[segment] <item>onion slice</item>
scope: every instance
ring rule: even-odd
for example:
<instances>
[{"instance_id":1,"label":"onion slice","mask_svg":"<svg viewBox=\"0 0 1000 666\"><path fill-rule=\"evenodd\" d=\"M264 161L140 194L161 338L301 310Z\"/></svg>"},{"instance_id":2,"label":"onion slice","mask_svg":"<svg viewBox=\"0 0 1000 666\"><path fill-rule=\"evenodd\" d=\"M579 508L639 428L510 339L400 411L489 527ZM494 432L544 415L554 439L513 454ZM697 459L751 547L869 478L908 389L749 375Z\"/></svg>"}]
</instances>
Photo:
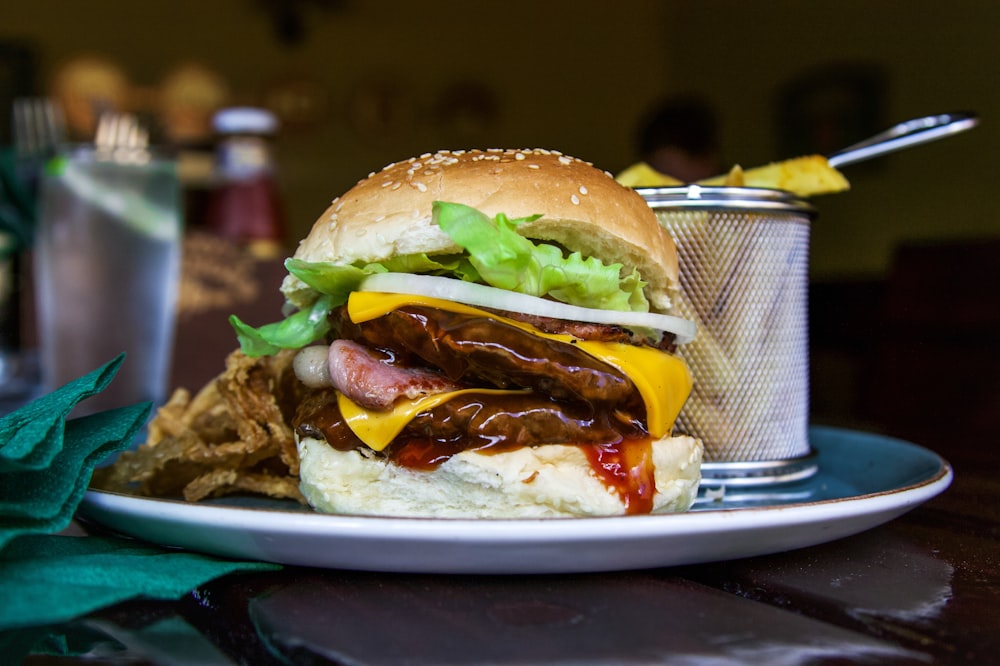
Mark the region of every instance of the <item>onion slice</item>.
<instances>
[{"instance_id":1,"label":"onion slice","mask_svg":"<svg viewBox=\"0 0 1000 666\"><path fill-rule=\"evenodd\" d=\"M658 313L602 310L577 306L489 286L445 277L391 272L373 274L364 279L360 286L359 291L405 294L436 298L475 306L567 320L622 326L629 328L644 328L674 333L678 345L693 341L696 333L696 324L688 319Z\"/></svg>"}]
</instances>

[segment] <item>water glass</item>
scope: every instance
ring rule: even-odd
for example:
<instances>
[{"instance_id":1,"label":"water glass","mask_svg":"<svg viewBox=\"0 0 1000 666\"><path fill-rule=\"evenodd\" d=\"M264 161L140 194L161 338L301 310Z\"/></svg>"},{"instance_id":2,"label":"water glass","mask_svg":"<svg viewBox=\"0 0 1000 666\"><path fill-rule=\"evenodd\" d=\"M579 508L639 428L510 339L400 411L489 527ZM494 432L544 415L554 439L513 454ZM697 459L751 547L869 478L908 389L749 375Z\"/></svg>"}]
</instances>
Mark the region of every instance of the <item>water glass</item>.
<instances>
[{"instance_id":1,"label":"water glass","mask_svg":"<svg viewBox=\"0 0 1000 666\"><path fill-rule=\"evenodd\" d=\"M167 394L179 278L182 224L180 187L175 161L148 148L110 156L90 147L69 147L48 165L41 184L35 258L36 303L42 380L47 391L100 366L124 351L127 356L115 379L104 392L82 403L79 415L143 401L162 404Z\"/></svg>"}]
</instances>

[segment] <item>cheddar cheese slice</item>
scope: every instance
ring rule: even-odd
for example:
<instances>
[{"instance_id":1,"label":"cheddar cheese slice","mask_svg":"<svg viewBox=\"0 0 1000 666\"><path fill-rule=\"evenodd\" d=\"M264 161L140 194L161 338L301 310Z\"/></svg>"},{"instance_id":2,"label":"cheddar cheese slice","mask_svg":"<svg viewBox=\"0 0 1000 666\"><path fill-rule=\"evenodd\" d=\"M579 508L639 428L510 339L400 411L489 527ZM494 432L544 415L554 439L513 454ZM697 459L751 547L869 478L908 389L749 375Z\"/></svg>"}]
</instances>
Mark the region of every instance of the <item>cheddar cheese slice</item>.
<instances>
[{"instance_id":1,"label":"cheddar cheese slice","mask_svg":"<svg viewBox=\"0 0 1000 666\"><path fill-rule=\"evenodd\" d=\"M348 314L353 322L360 323L371 320L408 305L423 305L461 314L468 314L492 318L546 338L574 344L587 353L617 368L632 380L646 405L648 430L654 438L662 438L671 432L675 419L691 391L692 379L686 363L678 357L655 348L629 345L622 343L580 340L568 335L544 333L528 324L496 315L485 310L449 301L422 296L373 292L353 292L348 299ZM432 408L458 395L476 392L502 393L511 391L479 389L466 389L409 400L399 400L391 411L369 410L354 403L343 395L338 396L340 408L346 422L355 434L371 448L381 452L420 411Z\"/></svg>"}]
</instances>

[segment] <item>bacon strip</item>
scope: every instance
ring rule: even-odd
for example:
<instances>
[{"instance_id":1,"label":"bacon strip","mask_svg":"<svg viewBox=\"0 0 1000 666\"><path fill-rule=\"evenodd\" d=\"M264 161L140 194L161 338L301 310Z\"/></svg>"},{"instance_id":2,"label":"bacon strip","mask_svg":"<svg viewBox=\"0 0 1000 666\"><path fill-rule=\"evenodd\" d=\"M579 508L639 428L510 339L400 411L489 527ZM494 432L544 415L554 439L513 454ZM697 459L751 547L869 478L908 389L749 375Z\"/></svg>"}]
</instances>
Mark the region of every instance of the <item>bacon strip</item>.
<instances>
[{"instance_id":1,"label":"bacon strip","mask_svg":"<svg viewBox=\"0 0 1000 666\"><path fill-rule=\"evenodd\" d=\"M458 389L459 385L432 371L421 368L404 368L392 365L387 357L380 358L377 353L356 342L340 339L330 345L328 363L333 386L357 404L374 410L389 410L398 397L404 396L411 399L427 395Z\"/></svg>"}]
</instances>

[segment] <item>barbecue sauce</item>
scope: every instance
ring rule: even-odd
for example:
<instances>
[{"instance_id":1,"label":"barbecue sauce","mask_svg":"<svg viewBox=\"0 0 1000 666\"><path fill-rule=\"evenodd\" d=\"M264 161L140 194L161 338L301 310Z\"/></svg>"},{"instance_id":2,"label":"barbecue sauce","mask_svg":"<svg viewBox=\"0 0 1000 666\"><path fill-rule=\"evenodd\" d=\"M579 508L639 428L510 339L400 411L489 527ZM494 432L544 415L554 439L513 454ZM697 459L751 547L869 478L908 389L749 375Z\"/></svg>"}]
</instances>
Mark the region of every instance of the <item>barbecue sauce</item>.
<instances>
[{"instance_id":1,"label":"barbecue sauce","mask_svg":"<svg viewBox=\"0 0 1000 666\"><path fill-rule=\"evenodd\" d=\"M623 417L622 413L583 404L561 404L533 394L481 395L457 397L418 416L381 454L395 464L412 469L431 470L464 449L486 454L498 453L529 445L572 443L580 446L598 477L619 494L628 514L649 513L656 488L653 475L651 439L636 419ZM302 402L293 422L299 436L325 440L333 448L344 451L361 449L365 445L348 427L339 410L335 390L313 392Z\"/></svg>"},{"instance_id":2,"label":"barbecue sauce","mask_svg":"<svg viewBox=\"0 0 1000 666\"><path fill-rule=\"evenodd\" d=\"M653 506L653 499L656 491L652 458L652 442L650 437L633 439L624 439L611 444L588 446L583 448L593 469L607 486L616 490L624 503L627 515L651 513Z\"/></svg>"}]
</instances>

